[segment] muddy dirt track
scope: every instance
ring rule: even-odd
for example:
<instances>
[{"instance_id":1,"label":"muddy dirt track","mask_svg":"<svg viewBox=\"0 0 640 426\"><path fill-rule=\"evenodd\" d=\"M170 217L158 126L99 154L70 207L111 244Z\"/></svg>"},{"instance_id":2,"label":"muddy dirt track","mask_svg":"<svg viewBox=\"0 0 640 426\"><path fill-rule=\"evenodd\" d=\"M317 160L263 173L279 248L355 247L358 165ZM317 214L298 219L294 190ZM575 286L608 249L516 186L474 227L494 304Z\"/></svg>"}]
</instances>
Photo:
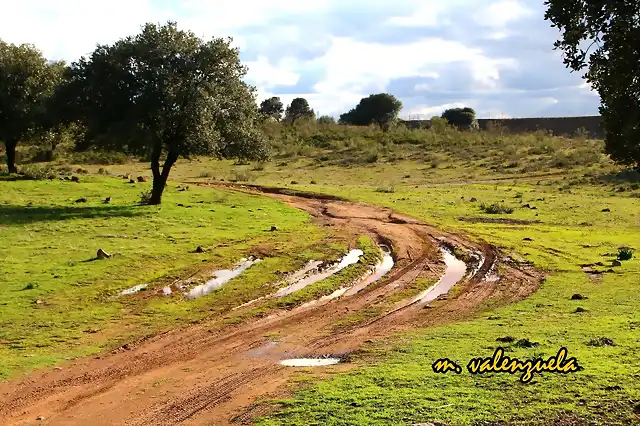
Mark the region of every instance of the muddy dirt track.
<instances>
[{"instance_id":1,"label":"muddy dirt track","mask_svg":"<svg viewBox=\"0 0 640 426\"><path fill-rule=\"evenodd\" d=\"M233 187L233 189L253 192L260 191L310 213L321 226L331 226L345 235L369 234L381 243L391 246L395 265L388 275L356 294L288 311L277 312L267 317L248 320L240 324L211 328L223 318L213 318L203 323L182 328L125 346L111 353L75 361L56 369L38 372L23 380L0 384L0 424L13 425L202 425L252 424L252 419L266 413L270 406L254 402L260 398L286 395L287 380L301 369L279 365L281 359L303 356L347 355L368 342L416 327L425 327L465 319L477 312L485 302L510 303L525 297L536 289L542 277L531 268L505 260L494 246L474 243L459 235L443 233L432 227L386 209L307 194L285 195L279 190L266 190L256 187ZM442 243L454 245L459 249L479 254L484 258L484 264L469 267L476 272L458 283L455 291L426 306L406 299L390 303L387 298L402 291L418 277L437 279L445 270L439 248ZM335 327L338 321L360 310L384 306L377 317L346 327ZM497 262L504 273L499 280L489 280L485 277ZM322 367L313 371L320 371L337 367Z\"/></svg>"}]
</instances>

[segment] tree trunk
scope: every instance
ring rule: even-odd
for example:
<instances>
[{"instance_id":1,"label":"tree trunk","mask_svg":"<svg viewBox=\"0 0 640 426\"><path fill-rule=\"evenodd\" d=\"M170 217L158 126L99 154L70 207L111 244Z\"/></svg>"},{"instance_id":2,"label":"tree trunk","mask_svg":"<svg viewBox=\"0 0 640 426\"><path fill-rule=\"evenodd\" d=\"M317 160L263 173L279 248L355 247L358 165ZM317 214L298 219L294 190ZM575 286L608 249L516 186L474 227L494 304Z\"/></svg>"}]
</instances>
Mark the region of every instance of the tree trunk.
<instances>
[{"instance_id":1,"label":"tree trunk","mask_svg":"<svg viewBox=\"0 0 640 426\"><path fill-rule=\"evenodd\" d=\"M6 149L7 163L9 173L18 173L17 168L15 163L16 157L16 149L17 143L10 142L6 142L5 145Z\"/></svg>"},{"instance_id":2,"label":"tree trunk","mask_svg":"<svg viewBox=\"0 0 640 426\"><path fill-rule=\"evenodd\" d=\"M157 205L161 204L162 196L171 168L178 158L177 152L173 151L169 152L161 171L160 170L160 156L161 148L155 147L152 153L151 167L153 175L152 193L148 204L153 205Z\"/></svg>"}]
</instances>

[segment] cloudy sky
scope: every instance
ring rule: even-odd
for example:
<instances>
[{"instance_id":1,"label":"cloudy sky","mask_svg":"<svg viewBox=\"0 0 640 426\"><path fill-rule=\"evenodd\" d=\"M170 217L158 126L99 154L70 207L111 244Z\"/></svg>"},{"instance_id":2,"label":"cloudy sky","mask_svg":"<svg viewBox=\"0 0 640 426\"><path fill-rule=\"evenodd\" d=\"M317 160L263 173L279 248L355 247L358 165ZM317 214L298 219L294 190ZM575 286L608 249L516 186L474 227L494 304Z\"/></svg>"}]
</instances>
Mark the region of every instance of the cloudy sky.
<instances>
[{"instance_id":1,"label":"cloudy sky","mask_svg":"<svg viewBox=\"0 0 640 426\"><path fill-rule=\"evenodd\" d=\"M277 94L286 103L298 96L306 97L318 113L336 116L355 106L362 97L379 92L390 92L403 101L402 116L421 114L430 117L451 106L472 106L481 118L590 115L598 113L599 98L584 83L580 75L564 68L560 54L551 49L558 33L544 19L543 0L198 0L112 0L105 2L82 0L0 0L0 38L11 43L34 43L51 59L74 60L91 52L97 43L110 43L122 37L136 33L145 22L176 21L181 28L191 30L201 37L232 36L250 70L246 80L258 88L260 100Z\"/></svg>"}]
</instances>

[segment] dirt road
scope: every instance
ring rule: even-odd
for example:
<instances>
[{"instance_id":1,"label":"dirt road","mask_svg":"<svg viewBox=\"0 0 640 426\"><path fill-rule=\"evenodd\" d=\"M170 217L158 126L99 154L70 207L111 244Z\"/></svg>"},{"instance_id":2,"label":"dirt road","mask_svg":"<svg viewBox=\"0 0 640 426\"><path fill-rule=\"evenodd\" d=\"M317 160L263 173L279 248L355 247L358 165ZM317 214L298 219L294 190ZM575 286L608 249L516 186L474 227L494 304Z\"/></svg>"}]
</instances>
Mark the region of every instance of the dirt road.
<instances>
[{"instance_id":1,"label":"dirt road","mask_svg":"<svg viewBox=\"0 0 640 426\"><path fill-rule=\"evenodd\" d=\"M0 424L12 425L197 425L251 424L253 418L265 413L269 406L253 403L259 398L287 393L286 382L299 368L280 366L281 359L302 356L347 355L368 342L414 327L425 327L468 318L489 298L504 304L526 297L536 289L541 277L535 270L503 261L496 248L472 242L461 236L443 233L432 227L382 208L314 197L284 195L272 190L270 195L312 214L318 223L352 235L366 233L392 247L395 266L387 276L354 295L289 311L278 312L266 318L248 320L241 324L211 329L223 318L213 318L208 322L176 330L98 357L74 361L60 368L35 373L25 380L0 384ZM389 297L400 292L418 277L437 279L445 270L438 248L442 241L459 248L481 254L486 261L473 275L457 285L455 293L433 303L430 310L404 300L393 304L387 303ZM348 327L336 328L334 324L353 313L376 306L388 307L377 317ZM505 272L500 280L485 280L487 274L496 261ZM243 188L255 192L261 188Z\"/></svg>"}]
</instances>

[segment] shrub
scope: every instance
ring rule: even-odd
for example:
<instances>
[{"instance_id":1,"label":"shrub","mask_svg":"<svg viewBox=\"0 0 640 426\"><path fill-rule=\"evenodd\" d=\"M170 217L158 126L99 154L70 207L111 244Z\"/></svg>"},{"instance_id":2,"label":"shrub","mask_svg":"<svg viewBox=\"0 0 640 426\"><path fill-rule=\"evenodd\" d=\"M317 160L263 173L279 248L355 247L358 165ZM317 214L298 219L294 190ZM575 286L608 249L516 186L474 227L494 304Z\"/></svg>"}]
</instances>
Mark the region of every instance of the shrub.
<instances>
[{"instance_id":1,"label":"shrub","mask_svg":"<svg viewBox=\"0 0 640 426\"><path fill-rule=\"evenodd\" d=\"M497 203L492 203L494 204L487 205L483 203L480 207L481 210L488 214L509 214L513 213L514 209L510 207L504 206Z\"/></svg>"},{"instance_id":2,"label":"shrub","mask_svg":"<svg viewBox=\"0 0 640 426\"><path fill-rule=\"evenodd\" d=\"M140 204L145 205L149 204L150 200L151 200L152 192L151 190L147 190L149 191L145 191L140 194Z\"/></svg>"},{"instance_id":3,"label":"shrub","mask_svg":"<svg viewBox=\"0 0 640 426\"><path fill-rule=\"evenodd\" d=\"M257 171L261 171L265 170L266 164L265 162L257 162L253 165L252 170Z\"/></svg>"},{"instance_id":4,"label":"shrub","mask_svg":"<svg viewBox=\"0 0 640 426\"><path fill-rule=\"evenodd\" d=\"M234 169L234 177L236 181L243 182L248 182L253 180L254 178L253 174L249 171L240 169L240 170L236 169L235 171Z\"/></svg>"},{"instance_id":5,"label":"shrub","mask_svg":"<svg viewBox=\"0 0 640 426\"><path fill-rule=\"evenodd\" d=\"M384 186L376 188L375 192L382 193L395 193L395 187L393 186Z\"/></svg>"},{"instance_id":6,"label":"shrub","mask_svg":"<svg viewBox=\"0 0 640 426\"><path fill-rule=\"evenodd\" d=\"M56 173L54 169L50 166L44 166L44 167L36 165L26 165L21 168L20 173L22 179L29 180L39 180L52 179L56 177Z\"/></svg>"},{"instance_id":7,"label":"shrub","mask_svg":"<svg viewBox=\"0 0 640 426\"><path fill-rule=\"evenodd\" d=\"M618 260L624 261L627 260L631 260L633 256L633 249L629 248L631 247L620 247L618 251L618 257L617 255Z\"/></svg>"}]
</instances>

